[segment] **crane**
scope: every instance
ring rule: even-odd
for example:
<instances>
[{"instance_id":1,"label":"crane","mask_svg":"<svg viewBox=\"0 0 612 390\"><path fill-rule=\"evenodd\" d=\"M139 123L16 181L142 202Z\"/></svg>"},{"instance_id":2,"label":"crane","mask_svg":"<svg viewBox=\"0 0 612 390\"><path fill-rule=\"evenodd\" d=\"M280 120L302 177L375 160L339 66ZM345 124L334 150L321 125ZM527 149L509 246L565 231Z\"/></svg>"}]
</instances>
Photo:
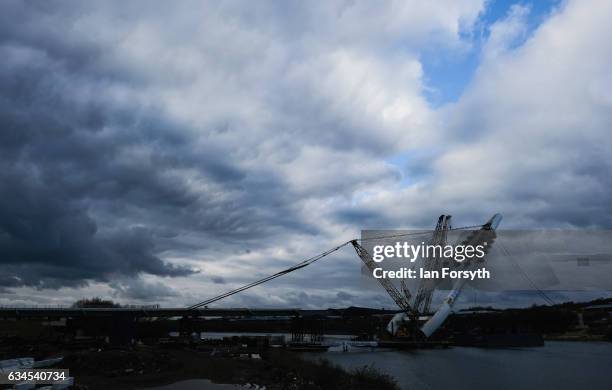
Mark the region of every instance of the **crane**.
<instances>
[{"instance_id":1,"label":"crane","mask_svg":"<svg viewBox=\"0 0 612 390\"><path fill-rule=\"evenodd\" d=\"M410 302L412 295L403 280L400 282L401 292L387 278L377 278L378 281L388 294L402 311L392 319L387 328L390 333L395 336L408 316L410 323L416 326L420 315L428 313L435 285L435 281L431 279L422 279L412 305ZM447 232L451 229L451 215L441 215L439 218L432 236L430 243L436 245L446 245ZM360 245L356 240L352 240L351 242L357 254L361 259L366 267L372 272L378 267L367 250ZM436 257L425 259L425 268L429 270L439 269L442 260Z\"/></svg>"},{"instance_id":2,"label":"crane","mask_svg":"<svg viewBox=\"0 0 612 390\"><path fill-rule=\"evenodd\" d=\"M413 297L403 280L400 284L401 292L387 278L376 278L401 310L389 322L387 329L392 335L396 335L400 328L409 320L413 327L417 329L420 314L428 314L435 285L425 281L421 281L416 295L411 303ZM377 268L374 260L365 248L358 243L364 238L351 240L302 261L291 267L217 296L190 306L188 310L195 310L244 291L295 271L306 267L339 250L350 243L367 268L372 272ZM452 289L442 305L418 332L413 332L414 335L420 334L428 337L441 325L451 312L454 303L465 283L462 278L455 282ZM501 215L495 214L488 222L481 226L472 226L461 228L457 228L453 230L480 227L480 229L470 234L463 244L477 246L484 242L492 243L495 237L495 230L501 221ZM442 246L446 245L447 233L451 228L451 215L440 215L430 243ZM425 269L435 270L440 267L442 259L433 257L425 259ZM467 270L474 265L468 261L459 266ZM402 236L421 234L423 233L411 233ZM378 238L391 238L395 236L377 237Z\"/></svg>"},{"instance_id":3,"label":"crane","mask_svg":"<svg viewBox=\"0 0 612 390\"><path fill-rule=\"evenodd\" d=\"M400 284L402 289L402 293L386 278L377 278L378 281L402 311L394 316L388 324L387 329L391 335L397 335L402 326L409 322L415 330L418 326L419 316L429 314L432 297L437 282L433 279L421 279L416 294L411 302L412 295L402 280ZM414 336L421 335L427 337L431 336L442 324L448 316L465 283L465 279L458 279L454 283L451 291L436 312L421 328L419 332L412 332ZM496 236L495 231L502 219L501 214L496 214L478 230L473 231L462 241L461 245L468 245L477 246L485 243L488 251ZM447 233L451 228L451 215L440 215L430 242L431 244L445 246L447 242ZM357 254L372 273L377 266L368 251L359 244L356 239L351 242ZM424 268L428 270L436 270L441 268L442 258L434 256L425 259ZM454 266L464 270L469 270L475 266L475 262L465 261L467 262L452 262Z\"/></svg>"}]
</instances>

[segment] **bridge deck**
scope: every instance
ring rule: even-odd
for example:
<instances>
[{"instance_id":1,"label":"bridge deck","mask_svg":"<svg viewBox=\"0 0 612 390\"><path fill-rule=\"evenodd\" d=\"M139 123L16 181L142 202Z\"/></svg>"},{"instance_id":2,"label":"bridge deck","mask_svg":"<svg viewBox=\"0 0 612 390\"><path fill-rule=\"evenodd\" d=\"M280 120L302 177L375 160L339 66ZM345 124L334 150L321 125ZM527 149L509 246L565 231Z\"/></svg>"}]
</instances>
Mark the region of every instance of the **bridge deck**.
<instances>
[{"instance_id":1,"label":"bridge deck","mask_svg":"<svg viewBox=\"0 0 612 390\"><path fill-rule=\"evenodd\" d=\"M181 317L185 316L200 317L229 317L233 316L240 317L251 316L255 317L300 316L304 317L322 315L320 316L378 314L393 314L398 311L358 308L314 310L306 310L294 308L266 309L241 308L195 309L191 310L184 308L14 308L0 307L0 318L26 318L47 317L56 318L79 317L100 317L119 316L144 317Z\"/></svg>"}]
</instances>

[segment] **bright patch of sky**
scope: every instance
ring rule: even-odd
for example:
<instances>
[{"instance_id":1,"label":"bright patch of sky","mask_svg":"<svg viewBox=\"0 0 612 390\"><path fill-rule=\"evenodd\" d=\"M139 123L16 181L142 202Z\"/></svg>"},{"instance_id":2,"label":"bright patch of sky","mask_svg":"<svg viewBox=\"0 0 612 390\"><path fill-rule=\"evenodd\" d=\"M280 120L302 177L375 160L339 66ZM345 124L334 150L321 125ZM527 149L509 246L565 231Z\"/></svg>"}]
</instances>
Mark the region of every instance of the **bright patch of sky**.
<instances>
[{"instance_id":1,"label":"bright patch of sky","mask_svg":"<svg viewBox=\"0 0 612 390\"><path fill-rule=\"evenodd\" d=\"M503 0L492 0L487 3L484 11L480 16L476 24L469 29L462 32L462 40L466 45L448 50L441 50L437 45L421 54L421 61L424 72L425 86L424 94L432 108L438 108L457 101L471 81L481 61L482 50L489 37L491 26L506 19L512 13L512 7L518 6L524 7L528 10L525 20L526 33L518 36L510 45L511 49L520 47L528 40L542 23L563 4L561 0L546 0L526 2L522 2ZM405 187L427 179L429 172L427 168L428 158L433 156L434 151L405 152L388 158L387 162L399 168L402 173L400 187Z\"/></svg>"},{"instance_id":2,"label":"bright patch of sky","mask_svg":"<svg viewBox=\"0 0 612 390\"><path fill-rule=\"evenodd\" d=\"M434 46L431 50L422 53L421 60L425 76L426 89L424 93L430 104L434 107L439 107L445 104L457 101L466 87L470 82L480 62L482 48L490 33L490 26L506 17L514 5L526 6L529 10L526 22L527 33L515 41L512 46L517 47L521 46L546 19L563 3L559 0L543 0L527 2L520 2L504 0L493 0L488 2L476 25L469 31L462 31L462 38L467 44L455 50L444 51Z\"/></svg>"}]
</instances>

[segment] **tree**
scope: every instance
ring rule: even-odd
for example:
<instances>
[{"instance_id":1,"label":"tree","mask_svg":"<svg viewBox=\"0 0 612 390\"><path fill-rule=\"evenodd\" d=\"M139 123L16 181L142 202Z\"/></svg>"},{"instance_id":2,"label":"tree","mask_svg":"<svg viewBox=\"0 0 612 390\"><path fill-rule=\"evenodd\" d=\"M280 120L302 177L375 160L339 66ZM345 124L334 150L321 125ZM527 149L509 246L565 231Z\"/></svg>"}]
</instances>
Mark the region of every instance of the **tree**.
<instances>
[{"instance_id":1,"label":"tree","mask_svg":"<svg viewBox=\"0 0 612 390\"><path fill-rule=\"evenodd\" d=\"M96 297L92 298L83 298L75 302L72 306L74 308L116 308L121 306L111 300L104 299L100 297Z\"/></svg>"}]
</instances>

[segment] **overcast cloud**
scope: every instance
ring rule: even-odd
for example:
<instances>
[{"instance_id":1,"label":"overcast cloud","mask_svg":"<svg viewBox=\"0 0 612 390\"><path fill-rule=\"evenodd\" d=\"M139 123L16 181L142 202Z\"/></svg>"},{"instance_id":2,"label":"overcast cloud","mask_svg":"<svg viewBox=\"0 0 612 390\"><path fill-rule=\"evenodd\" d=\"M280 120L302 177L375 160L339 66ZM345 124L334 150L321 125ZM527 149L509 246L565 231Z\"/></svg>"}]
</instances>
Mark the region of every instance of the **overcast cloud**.
<instances>
[{"instance_id":1,"label":"overcast cloud","mask_svg":"<svg viewBox=\"0 0 612 390\"><path fill-rule=\"evenodd\" d=\"M69 303L83 296L104 295L122 302L160 302L165 305L188 305L284 267L353 237L366 228L431 228L440 213L450 213L459 225L479 224L496 212L505 214L505 227L612 227L612 136L612 42L609 38L612 3L604 1L570 1L551 8L534 29L529 27L530 4L513 5L501 19L488 23L483 18L489 5L482 1L414 1L380 3L352 1L288 2L181 1L177 2L57 2L3 1L0 10L0 304ZM347 248L320 264L223 302L227 306L392 306L392 302L379 289L362 289L358 258ZM434 49L442 56L464 56L477 50L478 63L459 100L436 107L426 99L432 88L421 58ZM475 45L478 30L486 30L483 45Z\"/></svg>"}]
</instances>

